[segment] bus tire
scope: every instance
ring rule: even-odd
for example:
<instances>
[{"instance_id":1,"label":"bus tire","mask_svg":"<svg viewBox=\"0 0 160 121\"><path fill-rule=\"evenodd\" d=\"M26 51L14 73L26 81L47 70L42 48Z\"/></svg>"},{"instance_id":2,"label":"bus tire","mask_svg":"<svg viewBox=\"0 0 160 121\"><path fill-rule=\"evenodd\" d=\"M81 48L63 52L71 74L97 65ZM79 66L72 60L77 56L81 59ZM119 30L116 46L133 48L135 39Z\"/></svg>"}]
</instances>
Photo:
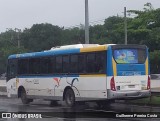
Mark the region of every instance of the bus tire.
<instances>
[{"instance_id":1,"label":"bus tire","mask_svg":"<svg viewBox=\"0 0 160 121\"><path fill-rule=\"evenodd\" d=\"M21 94L21 100L23 104L28 104L32 101L28 99L26 93L25 89L22 89Z\"/></svg>"},{"instance_id":2,"label":"bus tire","mask_svg":"<svg viewBox=\"0 0 160 121\"><path fill-rule=\"evenodd\" d=\"M71 107L73 107L75 104L75 95L72 89L67 89L65 93L65 98L64 99L66 106Z\"/></svg>"}]
</instances>

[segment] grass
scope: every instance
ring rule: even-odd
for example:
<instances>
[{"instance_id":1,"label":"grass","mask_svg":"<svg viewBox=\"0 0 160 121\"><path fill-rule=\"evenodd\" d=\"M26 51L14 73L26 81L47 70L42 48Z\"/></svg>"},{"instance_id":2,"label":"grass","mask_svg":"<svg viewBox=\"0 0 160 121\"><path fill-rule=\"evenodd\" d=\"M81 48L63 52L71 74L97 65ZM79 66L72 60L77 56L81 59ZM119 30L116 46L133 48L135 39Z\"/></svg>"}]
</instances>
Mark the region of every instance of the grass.
<instances>
[{"instance_id":1,"label":"grass","mask_svg":"<svg viewBox=\"0 0 160 121\"><path fill-rule=\"evenodd\" d=\"M154 96L152 96L148 98L139 99L135 100L132 100L126 101L130 103L143 104L156 105L160 105L160 97Z\"/></svg>"}]
</instances>

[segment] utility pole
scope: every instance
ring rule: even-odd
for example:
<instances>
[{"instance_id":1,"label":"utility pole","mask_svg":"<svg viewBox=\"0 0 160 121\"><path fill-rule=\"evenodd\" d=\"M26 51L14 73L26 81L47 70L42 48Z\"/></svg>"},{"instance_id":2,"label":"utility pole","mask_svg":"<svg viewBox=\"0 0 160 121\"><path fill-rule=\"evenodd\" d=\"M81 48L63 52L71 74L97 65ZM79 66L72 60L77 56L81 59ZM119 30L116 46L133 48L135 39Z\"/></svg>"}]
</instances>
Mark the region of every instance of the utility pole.
<instances>
[{"instance_id":1,"label":"utility pole","mask_svg":"<svg viewBox=\"0 0 160 121\"><path fill-rule=\"evenodd\" d=\"M88 5L88 0L85 0L85 44L89 44L89 18Z\"/></svg>"},{"instance_id":2,"label":"utility pole","mask_svg":"<svg viewBox=\"0 0 160 121\"><path fill-rule=\"evenodd\" d=\"M20 32L21 30L17 28L15 28L15 33L17 29L18 35L17 33L18 44L18 48L20 48L20 39L19 35L20 37Z\"/></svg>"},{"instance_id":3,"label":"utility pole","mask_svg":"<svg viewBox=\"0 0 160 121\"><path fill-rule=\"evenodd\" d=\"M126 7L124 7L124 26L125 38L125 45L127 45L127 24L126 11Z\"/></svg>"}]
</instances>

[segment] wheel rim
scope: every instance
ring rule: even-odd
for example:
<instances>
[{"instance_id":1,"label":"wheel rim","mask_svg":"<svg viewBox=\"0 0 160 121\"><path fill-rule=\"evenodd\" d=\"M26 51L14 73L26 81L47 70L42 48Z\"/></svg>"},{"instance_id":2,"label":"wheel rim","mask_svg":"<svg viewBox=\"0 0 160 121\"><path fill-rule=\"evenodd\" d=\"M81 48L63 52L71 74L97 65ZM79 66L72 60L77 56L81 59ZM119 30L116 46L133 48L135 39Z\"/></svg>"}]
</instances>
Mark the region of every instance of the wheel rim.
<instances>
[{"instance_id":1,"label":"wheel rim","mask_svg":"<svg viewBox=\"0 0 160 121\"><path fill-rule=\"evenodd\" d=\"M66 102L68 106L70 106L74 105L74 98L75 100L74 95L72 91L73 90L68 90L66 94Z\"/></svg>"},{"instance_id":2,"label":"wheel rim","mask_svg":"<svg viewBox=\"0 0 160 121\"><path fill-rule=\"evenodd\" d=\"M26 92L23 90L21 93L21 99L24 104L28 103L27 102Z\"/></svg>"},{"instance_id":3,"label":"wheel rim","mask_svg":"<svg viewBox=\"0 0 160 121\"><path fill-rule=\"evenodd\" d=\"M24 101L25 97L25 95L24 90L21 95L22 100Z\"/></svg>"},{"instance_id":4,"label":"wheel rim","mask_svg":"<svg viewBox=\"0 0 160 121\"><path fill-rule=\"evenodd\" d=\"M72 95L73 94L68 94L67 96L67 100L68 104L72 105L70 104L72 104L74 99Z\"/></svg>"}]
</instances>

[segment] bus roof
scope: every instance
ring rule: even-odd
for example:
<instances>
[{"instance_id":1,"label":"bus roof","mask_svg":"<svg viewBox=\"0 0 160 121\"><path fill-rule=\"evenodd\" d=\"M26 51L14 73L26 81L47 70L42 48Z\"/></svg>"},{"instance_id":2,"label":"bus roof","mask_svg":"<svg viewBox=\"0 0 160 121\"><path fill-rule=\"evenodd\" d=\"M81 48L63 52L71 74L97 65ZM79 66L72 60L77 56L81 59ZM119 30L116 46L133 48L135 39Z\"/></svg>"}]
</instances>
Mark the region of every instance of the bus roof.
<instances>
[{"instance_id":1,"label":"bus roof","mask_svg":"<svg viewBox=\"0 0 160 121\"><path fill-rule=\"evenodd\" d=\"M100 44L77 44L75 45L70 45L58 47L51 48L51 50L47 50L39 52L24 53L20 54L14 54L9 56L8 59L21 58L25 58L40 57L47 56L58 55L67 54L74 53L87 52L100 51L107 50L108 46L113 45L115 44L98 45Z\"/></svg>"},{"instance_id":2,"label":"bus roof","mask_svg":"<svg viewBox=\"0 0 160 121\"><path fill-rule=\"evenodd\" d=\"M144 45L127 45L121 44L123 45L109 44L100 45L98 44L77 44L75 45L69 45L58 47L51 48L50 50L47 50L39 52L24 53L20 54L14 54L9 56L8 59L21 58L28 58L41 57L48 56L59 55L66 54L75 53L88 52L92 52L103 51L108 50L106 49L110 46L113 46L114 48L121 47L119 48L124 47L131 47L142 48L146 48L146 46ZM117 46L114 46L115 45Z\"/></svg>"}]
</instances>

